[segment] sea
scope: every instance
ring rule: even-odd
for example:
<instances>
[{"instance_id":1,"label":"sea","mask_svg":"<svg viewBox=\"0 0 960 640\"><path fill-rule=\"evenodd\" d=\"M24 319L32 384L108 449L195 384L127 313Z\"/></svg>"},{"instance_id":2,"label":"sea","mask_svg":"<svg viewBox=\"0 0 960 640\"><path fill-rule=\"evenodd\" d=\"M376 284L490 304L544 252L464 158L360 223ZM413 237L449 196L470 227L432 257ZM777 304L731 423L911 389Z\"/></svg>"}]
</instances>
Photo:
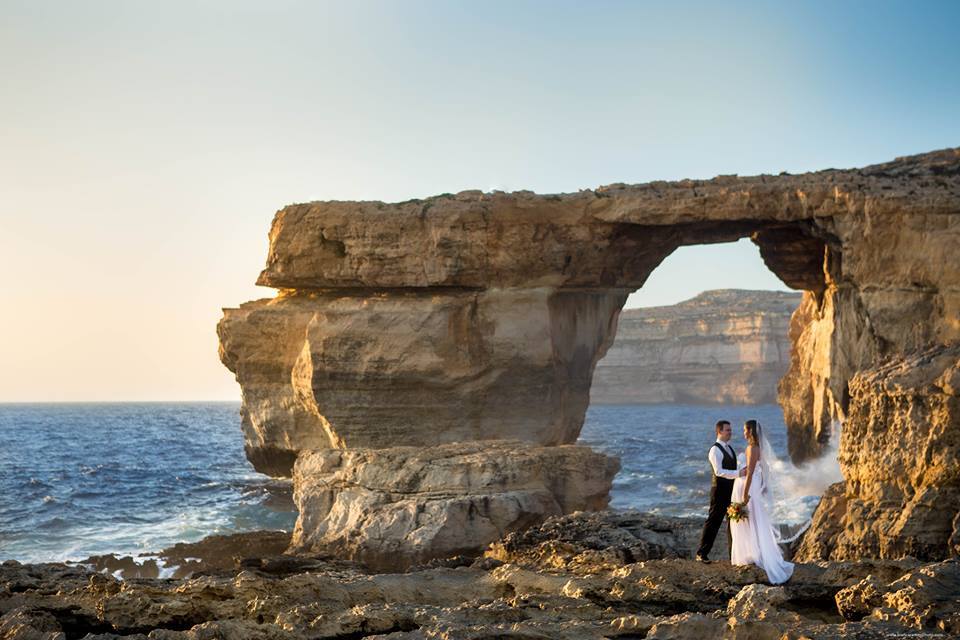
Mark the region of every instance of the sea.
<instances>
[{"instance_id":1,"label":"sea","mask_svg":"<svg viewBox=\"0 0 960 640\"><path fill-rule=\"evenodd\" d=\"M290 480L269 477L256 472L244 456L238 402L176 403L98 403L0 404L0 561L14 559L23 562L75 561L99 554L135 555L155 552L178 542L195 542L206 536L258 530L292 530L296 517ZM710 474L707 451L714 440L714 423L722 418L734 424L734 448L743 451L742 423L750 418L760 420L777 455L774 467L787 482L776 502L775 520L796 527L808 520L825 486L840 477L834 454L800 469L786 461L786 428L778 405L738 406L658 405L590 406L579 442L620 458L622 467L613 484L610 508L635 509L670 516L705 517L709 500Z\"/></svg>"}]
</instances>

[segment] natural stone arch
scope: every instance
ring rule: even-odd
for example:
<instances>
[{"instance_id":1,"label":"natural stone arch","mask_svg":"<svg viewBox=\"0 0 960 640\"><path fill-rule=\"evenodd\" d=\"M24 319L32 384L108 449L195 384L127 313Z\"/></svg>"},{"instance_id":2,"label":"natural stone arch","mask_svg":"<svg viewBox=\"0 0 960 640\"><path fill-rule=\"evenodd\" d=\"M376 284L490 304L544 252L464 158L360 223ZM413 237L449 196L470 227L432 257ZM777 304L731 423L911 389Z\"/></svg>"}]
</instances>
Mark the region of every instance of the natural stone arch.
<instances>
[{"instance_id":1,"label":"natural stone arch","mask_svg":"<svg viewBox=\"0 0 960 640\"><path fill-rule=\"evenodd\" d=\"M458 271L430 270L417 251L406 255L399 270L337 278L346 286L331 288L328 259L343 260L356 241L341 243L328 255L330 227L319 232L317 246L302 247L294 256L275 248L259 282L281 287L280 297L230 310L221 325L223 359L243 381L248 455L260 470L288 475L298 449L413 446L489 438L515 437L546 445L576 442L589 400L589 387L594 367L614 339L617 317L626 299L678 247L753 239L766 265L788 285L810 291L802 313L805 329L821 311L831 263L828 234L804 220L735 219L659 225L597 223L583 239L583 216L559 215L555 199L542 215L526 209L518 222L505 213L501 225L470 229L470 224L490 218L487 209L474 210L466 205L517 198L471 194L447 199L465 233L483 234L486 248L512 249L524 236L532 242L563 237L550 254L525 253L533 264L506 269L510 256L467 256L455 262ZM825 417L814 425L807 363L798 360L787 379L788 419L795 460L817 454L817 443L827 439L834 406L822 403ZM288 234L302 244L302 228L314 226L313 215L331 218L326 204L293 206L279 212L271 236L277 248ZM413 237L437 237L437 230L422 216ZM480 287L479 267L487 267L494 286ZM291 344L273 353L263 344ZM602 250L590 252L589 242L602 244ZM549 264L558 265L559 274L549 273ZM441 255L438 265L455 260ZM370 203L334 203L363 207ZM579 264L592 261L592 272ZM404 277L414 286L400 287ZM239 350L260 347L254 354ZM458 237L445 236L452 246Z\"/></svg>"},{"instance_id":2,"label":"natural stone arch","mask_svg":"<svg viewBox=\"0 0 960 640\"><path fill-rule=\"evenodd\" d=\"M555 196L470 192L393 204L374 202L318 202L285 207L274 217L267 265L257 282L280 290L278 297L227 309L219 327L222 360L237 376L244 394L244 431L248 455L258 469L285 475L298 452L308 449L381 449L505 438L552 446L576 440L587 404L591 372L614 337L617 315L629 292L640 287L656 266L678 246L752 238L766 263L787 285L807 291L790 332L797 349L780 391L795 461L816 454L834 419L845 417L852 402L851 381L887 357L897 357L926 345L949 345L960 339L960 274L954 252L960 241L960 151L944 150L861 169L786 175L621 185ZM914 476L900 503L875 507L884 513L903 512L929 480ZM954 503L913 514L916 521L941 522L960 510ZM885 480L874 488L848 487L844 498L870 503ZM952 496L958 480L947 474L932 480ZM855 443L887 456L889 444L879 440ZM869 543L864 554L910 547ZM946 539L923 550L924 554L945 555ZM948 417L947 439L957 428Z\"/></svg>"}]
</instances>

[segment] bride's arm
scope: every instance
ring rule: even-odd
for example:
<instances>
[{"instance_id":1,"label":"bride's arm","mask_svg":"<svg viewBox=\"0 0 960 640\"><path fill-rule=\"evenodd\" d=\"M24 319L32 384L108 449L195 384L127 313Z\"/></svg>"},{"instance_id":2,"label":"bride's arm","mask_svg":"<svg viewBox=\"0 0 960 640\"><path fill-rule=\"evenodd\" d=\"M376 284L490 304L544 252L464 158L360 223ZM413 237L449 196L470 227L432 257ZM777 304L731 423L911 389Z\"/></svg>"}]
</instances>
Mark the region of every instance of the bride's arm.
<instances>
[{"instance_id":1,"label":"bride's arm","mask_svg":"<svg viewBox=\"0 0 960 640\"><path fill-rule=\"evenodd\" d=\"M755 469L758 461L758 457L756 449L752 444L747 449L747 472L743 494L744 496L743 503L748 504L750 497L750 493L749 493Z\"/></svg>"}]
</instances>

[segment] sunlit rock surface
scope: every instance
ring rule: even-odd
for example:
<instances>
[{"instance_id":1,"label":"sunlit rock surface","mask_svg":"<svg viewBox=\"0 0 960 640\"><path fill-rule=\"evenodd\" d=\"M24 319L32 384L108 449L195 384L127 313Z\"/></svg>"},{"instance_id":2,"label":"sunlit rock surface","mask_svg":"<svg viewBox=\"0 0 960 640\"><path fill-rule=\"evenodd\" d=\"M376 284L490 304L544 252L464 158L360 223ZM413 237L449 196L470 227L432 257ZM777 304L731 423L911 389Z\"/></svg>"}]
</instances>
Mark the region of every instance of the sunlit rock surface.
<instances>
[{"instance_id":1,"label":"sunlit rock surface","mask_svg":"<svg viewBox=\"0 0 960 640\"><path fill-rule=\"evenodd\" d=\"M621 311L615 341L595 370L590 397L594 404L627 403L693 403L756 404L776 402L778 384L790 364L789 322L800 301L801 294L772 291L714 290L675 305Z\"/></svg>"},{"instance_id":2,"label":"sunlit rock surface","mask_svg":"<svg viewBox=\"0 0 960 640\"><path fill-rule=\"evenodd\" d=\"M955 637L958 633L960 562L927 563L885 560L798 564L789 583L774 587L763 584L762 570L717 562L708 566L689 559L630 559L598 542L605 539L618 546L618 534L570 523L564 526L569 546L592 551L592 556L581 553L577 562L556 562L544 568L541 542L531 537L529 549L518 539L509 544L513 556L506 562L487 557L473 561L452 561L401 573L373 573L355 562L287 555L240 556L226 566L217 547L243 549L223 537L182 549L204 568L182 579L133 578L124 580L80 566L57 564L24 565L11 561L0 564L0 636L3 640L82 638L145 640L352 638L390 638L394 640L524 638L592 639L613 638L816 638ZM618 523L639 534L640 529L681 540L668 519L641 524ZM574 531L583 532L589 538L579 542Z\"/></svg>"},{"instance_id":3,"label":"sunlit rock surface","mask_svg":"<svg viewBox=\"0 0 960 640\"><path fill-rule=\"evenodd\" d=\"M519 439L542 444L571 443L577 439L589 398L589 387L594 365L612 339L617 313L626 296L620 293L568 291L538 288L473 291L318 292L284 293L278 298L247 303L237 310L228 310L219 327L223 361L236 371L244 392L244 430L249 458L263 470L292 466L293 456L302 449L411 446L497 438ZM274 463L257 464L279 451Z\"/></svg>"},{"instance_id":4,"label":"sunlit rock surface","mask_svg":"<svg viewBox=\"0 0 960 640\"><path fill-rule=\"evenodd\" d=\"M957 556L960 546L960 468L960 344L949 347L937 347L889 362L858 374L851 383L850 413L842 434L839 460L846 482L831 487L822 500L814 522L815 535L805 537L798 554L802 558L850 559L864 557L914 557L927 559Z\"/></svg>"},{"instance_id":5,"label":"sunlit rock surface","mask_svg":"<svg viewBox=\"0 0 960 640\"><path fill-rule=\"evenodd\" d=\"M343 558L360 560L370 567L399 569L439 558L479 554L490 541L558 514L606 508L612 480L619 468L619 461L581 446L533 446L519 441L501 440L448 444L429 447L397 447L381 449L318 450L301 453L294 470L295 500L300 511L290 551L321 553Z\"/></svg>"},{"instance_id":6,"label":"sunlit rock surface","mask_svg":"<svg viewBox=\"0 0 960 640\"><path fill-rule=\"evenodd\" d=\"M655 267L678 246L753 239L768 267L788 285L806 292L791 324L792 362L778 392L785 407L791 455L797 463L822 453L838 423L864 439L843 437L840 454L848 470L887 456L887 445L864 430L872 413L851 407L854 402L870 403L870 393L856 402L855 377L886 360L960 339L960 149L945 149L859 169L609 186L562 195L471 191L396 204L373 202L319 202L286 206L273 219L267 265L257 282L281 290L278 297L227 310L219 326L222 361L236 374L243 393L243 427L248 457L261 471L290 475L297 454L305 449L416 446L486 438L515 439L547 446L575 442L587 407L593 370L614 339L620 308L629 292L641 286ZM916 472L905 478L890 474L871 489L858 476L844 492L860 510L842 517L845 538L872 535L859 518L916 502L891 528L888 542L851 547L882 555L906 553L908 532L928 530L939 541L921 543L933 556L947 551L960 534L943 530L944 513L960 511L950 500L950 474ZM902 445L917 461L938 459L941 444L957 437L956 421L946 421L942 440L926 438L921 428L904 429ZM888 423L922 422L903 401L884 409ZM910 492L923 489L928 497L944 490L936 510ZM806 537L824 538L822 517Z\"/></svg>"}]
</instances>

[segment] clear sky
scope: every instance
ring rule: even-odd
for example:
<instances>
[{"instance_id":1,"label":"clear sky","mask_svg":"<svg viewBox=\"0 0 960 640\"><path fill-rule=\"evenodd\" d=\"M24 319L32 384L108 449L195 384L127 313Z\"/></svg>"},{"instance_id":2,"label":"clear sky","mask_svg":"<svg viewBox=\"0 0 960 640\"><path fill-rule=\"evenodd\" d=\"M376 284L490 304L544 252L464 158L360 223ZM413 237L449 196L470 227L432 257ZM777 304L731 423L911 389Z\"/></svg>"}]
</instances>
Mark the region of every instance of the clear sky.
<instances>
[{"instance_id":1,"label":"clear sky","mask_svg":"<svg viewBox=\"0 0 960 640\"><path fill-rule=\"evenodd\" d=\"M252 285L265 260L269 225L275 210L288 203L320 199L399 200L470 188L562 192L612 183L857 166L960 144L960 2L495 2L321 2L210 0L184 1L0 1L0 401L239 399L239 388L218 359L215 326L222 308L274 293ZM755 247L744 243L679 251L666 261L630 304L668 304L713 287L782 287L759 262Z\"/></svg>"}]
</instances>

